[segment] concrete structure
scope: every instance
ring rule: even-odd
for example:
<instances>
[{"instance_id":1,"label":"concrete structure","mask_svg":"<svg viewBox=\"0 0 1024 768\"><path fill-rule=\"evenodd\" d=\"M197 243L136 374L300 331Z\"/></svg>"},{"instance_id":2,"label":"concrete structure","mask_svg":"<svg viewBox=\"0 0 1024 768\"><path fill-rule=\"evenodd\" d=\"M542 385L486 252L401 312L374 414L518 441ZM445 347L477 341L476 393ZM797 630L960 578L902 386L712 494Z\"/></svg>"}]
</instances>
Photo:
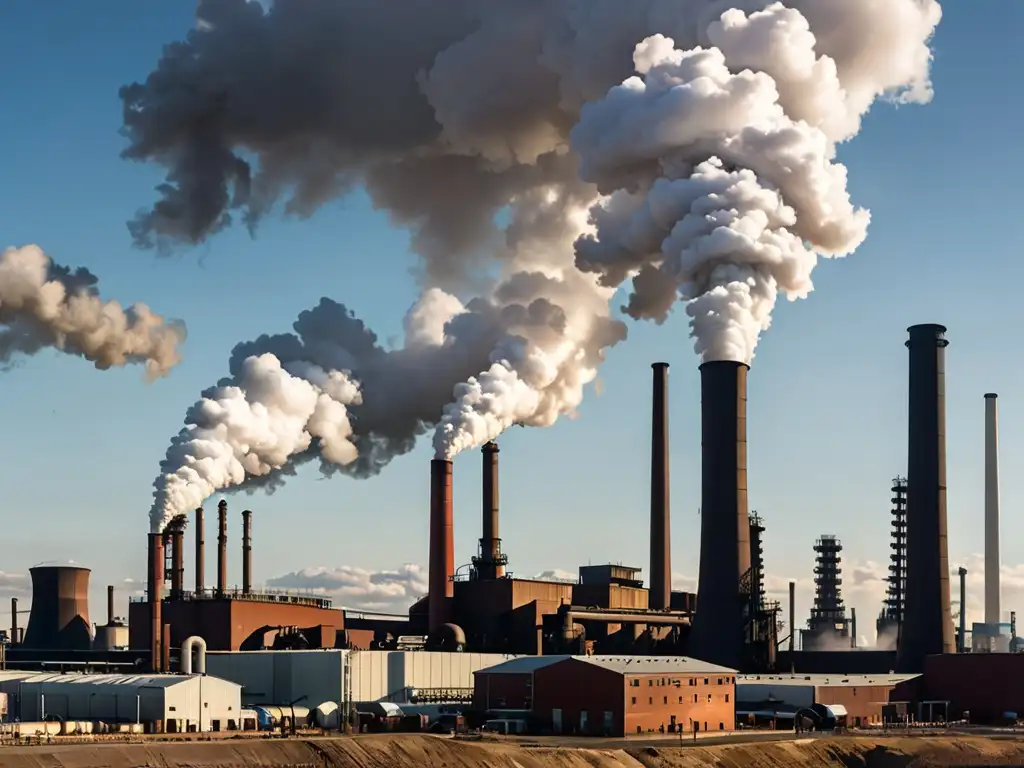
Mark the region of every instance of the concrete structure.
<instances>
[{"instance_id":1,"label":"concrete structure","mask_svg":"<svg viewBox=\"0 0 1024 768\"><path fill-rule=\"evenodd\" d=\"M338 650L259 651L253 652L210 652L207 656L208 673L236 682L242 686L242 700L245 705L284 705L301 698L303 705L313 709L325 702L353 702L468 701L472 696L473 672L508 660L513 657L498 654L454 653L416 651L354 651Z\"/></svg>"},{"instance_id":2,"label":"concrete structure","mask_svg":"<svg viewBox=\"0 0 1024 768\"><path fill-rule=\"evenodd\" d=\"M750 568L746 422L748 365L730 361L713 361L700 365L701 379L702 443L701 540L698 588L698 610L693 624L688 648L691 655L731 668L739 668L745 661L745 640L749 595L748 581ZM701 611L699 606L711 606L710 610Z\"/></svg>"},{"instance_id":3,"label":"concrete structure","mask_svg":"<svg viewBox=\"0 0 1024 768\"><path fill-rule=\"evenodd\" d=\"M944 325L914 325L908 329L909 369L908 467L907 482L907 577L904 618L900 632L897 669L902 672L921 672L927 655L954 652L955 648L950 599L946 504L945 391L945 351L948 344Z\"/></svg>"},{"instance_id":4,"label":"concrete structure","mask_svg":"<svg viewBox=\"0 0 1024 768\"><path fill-rule=\"evenodd\" d=\"M241 704L241 686L215 677L164 675L98 675L7 673L0 681L0 691L5 692L13 703L11 712L23 721L39 721L56 718L66 721L101 721L109 723L155 723L154 730L172 732L231 730L238 727Z\"/></svg>"},{"instance_id":5,"label":"concrete structure","mask_svg":"<svg viewBox=\"0 0 1024 768\"><path fill-rule=\"evenodd\" d=\"M72 651L89 650L93 642L89 616L88 599L90 570L73 564L63 565L42 565L30 568L33 599L24 641L25 647L43 650L59 650Z\"/></svg>"},{"instance_id":6,"label":"concrete structure","mask_svg":"<svg viewBox=\"0 0 1024 768\"><path fill-rule=\"evenodd\" d=\"M847 712L847 724L856 727L882 723L882 706L889 703L891 694L895 687L917 675L820 675L750 675L738 677L736 683L736 697L739 709L754 709L758 711L774 708L792 711L801 708L810 708L816 704L828 707L839 705Z\"/></svg>"},{"instance_id":7,"label":"concrete structure","mask_svg":"<svg viewBox=\"0 0 1024 768\"><path fill-rule=\"evenodd\" d=\"M474 705L497 715L504 711L530 720L535 729L556 733L620 736L633 733L720 730L732 730L735 722L735 670L684 657L587 656L558 655L515 659L475 673Z\"/></svg>"}]
</instances>

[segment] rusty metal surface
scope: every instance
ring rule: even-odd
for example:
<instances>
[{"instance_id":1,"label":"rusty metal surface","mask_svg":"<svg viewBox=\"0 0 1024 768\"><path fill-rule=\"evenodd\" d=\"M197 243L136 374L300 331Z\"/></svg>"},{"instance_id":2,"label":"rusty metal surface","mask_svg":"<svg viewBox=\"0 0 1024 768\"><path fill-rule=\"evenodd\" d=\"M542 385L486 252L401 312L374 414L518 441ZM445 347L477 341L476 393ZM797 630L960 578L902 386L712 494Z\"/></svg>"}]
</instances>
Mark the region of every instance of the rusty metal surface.
<instances>
[{"instance_id":1,"label":"rusty metal surface","mask_svg":"<svg viewBox=\"0 0 1024 768\"><path fill-rule=\"evenodd\" d=\"M668 363L659 362L653 364L651 481L649 603L651 608L661 610L668 609L671 602L671 559L670 504L669 440L668 427Z\"/></svg>"},{"instance_id":2,"label":"rusty metal surface","mask_svg":"<svg viewBox=\"0 0 1024 768\"><path fill-rule=\"evenodd\" d=\"M939 324L914 325L908 329L909 377L907 505L907 553L906 604L899 642L897 670L903 672L920 672L924 667L925 657L932 654L953 653L955 649L953 623L950 602L946 502L945 372L946 328Z\"/></svg>"},{"instance_id":3,"label":"rusty metal surface","mask_svg":"<svg viewBox=\"0 0 1024 768\"><path fill-rule=\"evenodd\" d=\"M746 422L748 365L733 361L715 361L700 365L702 404L702 465L701 544L698 589L698 606L689 641L689 656L731 668L741 668L743 663L745 622L748 600L742 583L750 568Z\"/></svg>"},{"instance_id":4,"label":"rusty metal surface","mask_svg":"<svg viewBox=\"0 0 1024 768\"><path fill-rule=\"evenodd\" d=\"M451 611L454 586L452 579L454 574L453 503L452 474L452 462L435 458L431 463L430 511L429 538L429 563L428 586L429 592L428 615L429 630L432 632L451 620Z\"/></svg>"}]
</instances>

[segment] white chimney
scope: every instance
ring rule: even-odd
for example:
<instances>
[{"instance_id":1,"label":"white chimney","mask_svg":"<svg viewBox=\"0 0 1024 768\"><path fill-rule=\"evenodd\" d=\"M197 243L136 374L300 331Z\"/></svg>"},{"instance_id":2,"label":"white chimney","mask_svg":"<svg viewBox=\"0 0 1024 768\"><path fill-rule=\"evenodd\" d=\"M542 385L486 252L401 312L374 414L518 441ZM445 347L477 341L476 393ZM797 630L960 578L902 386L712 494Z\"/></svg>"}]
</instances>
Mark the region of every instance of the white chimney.
<instances>
[{"instance_id":1,"label":"white chimney","mask_svg":"<svg viewBox=\"0 0 1024 768\"><path fill-rule=\"evenodd\" d=\"M985 401L985 509L984 513L985 547L985 624L994 625L1000 623L1000 573L999 518L1000 495L999 484L998 432L997 394L989 393L984 395Z\"/></svg>"}]
</instances>

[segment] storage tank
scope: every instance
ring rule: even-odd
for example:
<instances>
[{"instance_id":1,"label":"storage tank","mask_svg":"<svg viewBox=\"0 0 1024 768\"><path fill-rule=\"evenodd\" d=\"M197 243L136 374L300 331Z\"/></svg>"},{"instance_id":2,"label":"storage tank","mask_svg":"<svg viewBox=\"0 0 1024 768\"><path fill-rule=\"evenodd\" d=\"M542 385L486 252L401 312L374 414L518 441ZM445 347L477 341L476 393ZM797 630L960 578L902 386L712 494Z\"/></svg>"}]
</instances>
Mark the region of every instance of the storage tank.
<instances>
[{"instance_id":1,"label":"storage tank","mask_svg":"<svg viewBox=\"0 0 1024 768\"><path fill-rule=\"evenodd\" d=\"M113 623L96 627L93 648L96 650L102 650L106 651L127 649L129 645L129 629L127 625L119 621Z\"/></svg>"}]
</instances>

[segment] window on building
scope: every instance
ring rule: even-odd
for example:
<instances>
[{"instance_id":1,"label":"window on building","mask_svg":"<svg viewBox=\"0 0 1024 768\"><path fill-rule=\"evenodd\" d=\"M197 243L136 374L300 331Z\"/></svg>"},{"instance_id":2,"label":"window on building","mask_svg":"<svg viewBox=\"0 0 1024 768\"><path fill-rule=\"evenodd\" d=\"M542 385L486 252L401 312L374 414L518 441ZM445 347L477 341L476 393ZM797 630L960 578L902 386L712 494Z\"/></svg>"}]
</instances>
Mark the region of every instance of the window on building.
<instances>
[{"instance_id":1,"label":"window on building","mask_svg":"<svg viewBox=\"0 0 1024 768\"><path fill-rule=\"evenodd\" d=\"M654 682L653 679L648 679L649 687L653 686Z\"/></svg>"},{"instance_id":2,"label":"window on building","mask_svg":"<svg viewBox=\"0 0 1024 768\"><path fill-rule=\"evenodd\" d=\"M729 701L729 694L725 694L725 702L728 703Z\"/></svg>"},{"instance_id":3,"label":"window on building","mask_svg":"<svg viewBox=\"0 0 1024 768\"><path fill-rule=\"evenodd\" d=\"M663 704L667 705L668 701L668 697L666 696L664 697L663 698Z\"/></svg>"},{"instance_id":4,"label":"window on building","mask_svg":"<svg viewBox=\"0 0 1024 768\"><path fill-rule=\"evenodd\" d=\"M630 686L635 687L639 687L640 682L639 679L634 678L630 680Z\"/></svg>"},{"instance_id":5,"label":"window on building","mask_svg":"<svg viewBox=\"0 0 1024 768\"><path fill-rule=\"evenodd\" d=\"M693 703L697 703L698 701L698 696L697 694L693 694Z\"/></svg>"},{"instance_id":6,"label":"window on building","mask_svg":"<svg viewBox=\"0 0 1024 768\"><path fill-rule=\"evenodd\" d=\"M176 707L174 706L169 706L169 711L173 712L176 711Z\"/></svg>"},{"instance_id":7,"label":"window on building","mask_svg":"<svg viewBox=\"0 0 1024 768\"><path fill-rule=\"evenodd\" d=\"M857 689L854 687L852 690L852 693L855 697L857 694Z\"/></svg>"},{"instance_id":8,"label":"window on building","mask_svg":"<svg viewBox=\"0 0 1024 768\"><path fill-rule=\"evenodd\" d=\"M709 683L709 678L705 678L704 681L704 685L708 685Z\"/></svg>"},{"instance_id":9,"label":"window on building","mask_svg":"<svg viewBox=\"0 0 1024 768\"><path fill-rule=\"evenodd\" d=\"M634 705L635 705L637 700L636 697L631 697L631 704Z\"/></svg>"},{"instance_id":10,"label":"window on building","mask_svg":"<svg viewBox=\"0 0 1024 768\"><path fill-rule=\"evenodd\" d=\"M696 680L695 678L691 678L689 681L689 685L691 686L695 686L696 684Z\"/></svg>"},{"instance_id":11,"label":"window on building","mask_svg":"<svg viewBox=\"0 0 1024 768\"><path fill-rule=\"evenodd\" d=\"M683 698L684 697L680 696L678 698L678 703L681 704L683 703Z\"/></svg>"},{"instance_id":12,"label":"window on building","mask_svg":"<svg viewBox=\"0 0 1024 768\"><path fill-rule=\"evenodd\" d=\"M651 697L649 697L649 705L652 705L653 703L653 698Z\"/></svg>"},{"instance_id":13,"label":"window on building","mask_svg":"<svg viewBox=\"0 0 1024 768\"><path fill-rule=\"evenodd\" d=\"M710 694L707 694L707 701L709 704L712 700L712 694L708 693Z\"/></svg>"}]
</instances>

